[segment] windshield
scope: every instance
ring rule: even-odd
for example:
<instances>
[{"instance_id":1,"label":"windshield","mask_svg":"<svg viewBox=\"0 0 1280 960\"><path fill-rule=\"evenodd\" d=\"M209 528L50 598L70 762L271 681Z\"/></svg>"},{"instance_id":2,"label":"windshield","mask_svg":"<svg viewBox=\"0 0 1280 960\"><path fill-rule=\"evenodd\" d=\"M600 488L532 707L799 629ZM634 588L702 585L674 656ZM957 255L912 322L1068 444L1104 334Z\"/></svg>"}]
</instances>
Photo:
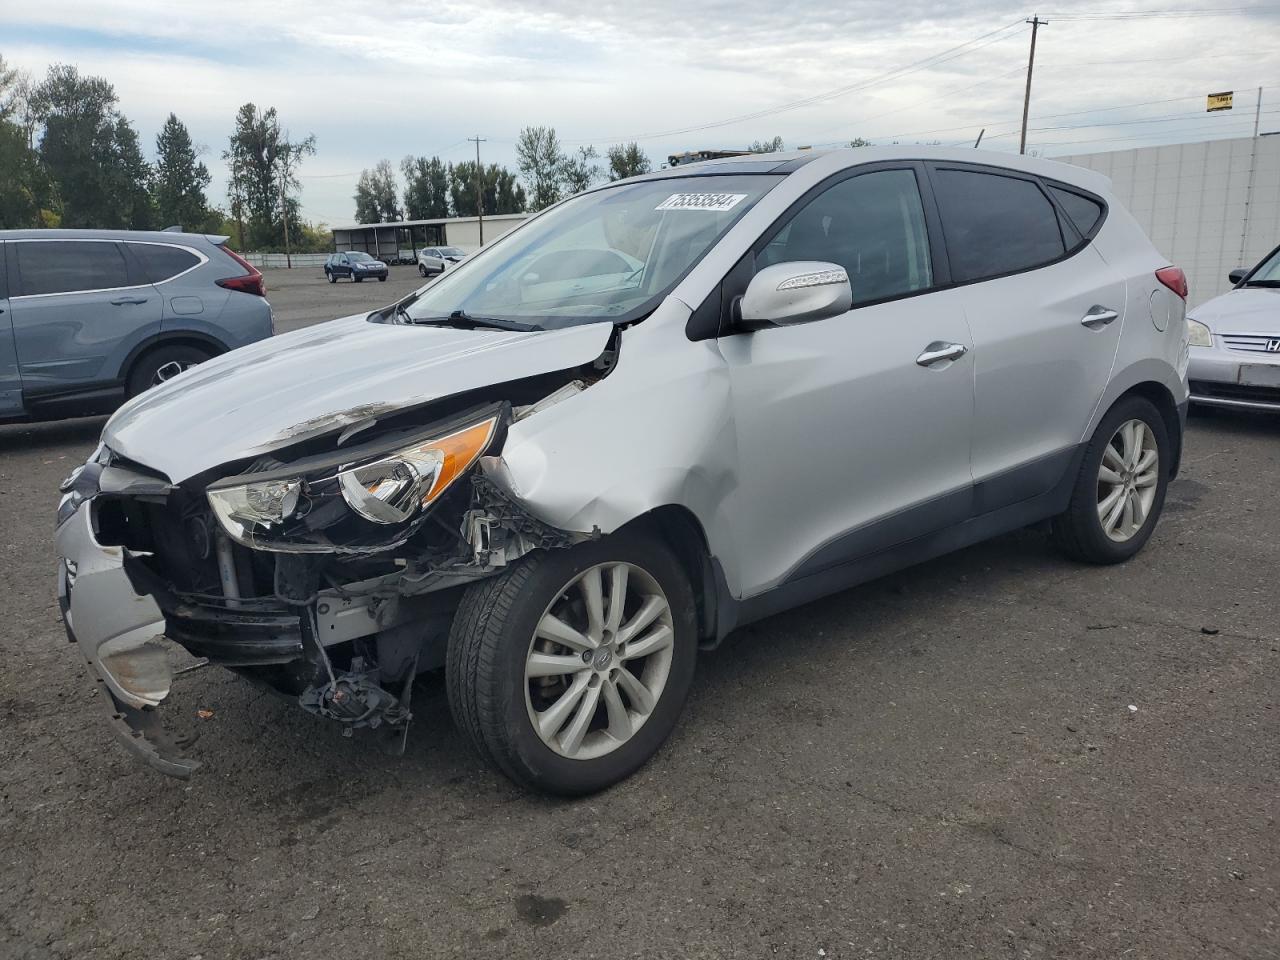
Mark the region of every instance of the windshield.
<instances>
[{"instance_id":1,"label":"windshield","mask_svg":"<svg viewBox=\"0 0 1280 960\"><path fill-rule=\"evenodd\" d=\"M760 197L782 180L770 175L664 178L622 185L574 197L503 239L493 249L468 259L424 291L403 311L410 322L442 319L458 314L527 324L546 329L596 322L627 322L645 316Z\"/></svg>"},{"instance_id":2,"label":"windshield","mask_svg":"<svg viewBox=\"0 0 1280 960\"><path fill-rule=\"evenodd\" d=\"M373 261L372 257L366 253L362 252L348 252L346 255L351 261L362 262Z\"/></svg>"},{"instance_id":3,"label":"windshield","mask_svg":"<svg viewBox=\"0 0 1280 960\"><path fill-rule=\"evenodd\" d=\"M444 247L439 249L439 255L449 257L460 257L465 255L462 250L456 247Z\"/></svg>"},{"instance_id":4,"label":"windshield","mask_svg":"<svg viewBox=\"0 0 1280 960\"><path fill-rule=\"evenodd\" d=\"M1280 249L1275 250L1262 264L1260 264L1246 282L1244 286L1280 286Z\"/></svg>"}]
</instances>

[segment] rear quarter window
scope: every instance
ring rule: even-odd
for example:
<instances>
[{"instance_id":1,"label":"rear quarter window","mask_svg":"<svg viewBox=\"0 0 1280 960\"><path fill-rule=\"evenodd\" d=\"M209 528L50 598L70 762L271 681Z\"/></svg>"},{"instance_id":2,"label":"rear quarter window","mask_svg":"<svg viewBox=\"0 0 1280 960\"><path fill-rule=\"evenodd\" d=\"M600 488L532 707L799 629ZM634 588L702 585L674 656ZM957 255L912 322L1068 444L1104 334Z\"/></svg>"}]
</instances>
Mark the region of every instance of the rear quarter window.
<instances>
[{"instance_id":1,"label":"rear quarter window","mask_svg":"<svg viewBox=\"0 0 1280 960\"><path fill-rule=\"evenodd\" d=\"M1019 272L1041 266L1064 256L1066 250L1057 214L1051 202L1035 182L1001 174L969 170L941 169L934 172L935 191L943 225L953 282L969 282Z\"/></svg>"},{"instance_id":2,"label":"rear quarter window","mask_svg":"<svg viewBox=\"0 0 1280 960\"><path fill-rule=\"evenodd\" d=\"M186 271L199 264L200 258L190 251L179 247L157 244L129 243L128 247L141 265L145 276L153 284L168 280Z\"/></svg>"},{"instance_id":3,"label":"rear quarter window","mask_svg":"<svg viewBox=\"0 0 1280 960\"><path fill-rule=\"evenodd\" d=\"M1049 185L1049 190L1061 206L1070 220L1083 237L1089 237L1103 216L1104 208L1100 202L1075 192Z\"/></svg>"}]
</instances>

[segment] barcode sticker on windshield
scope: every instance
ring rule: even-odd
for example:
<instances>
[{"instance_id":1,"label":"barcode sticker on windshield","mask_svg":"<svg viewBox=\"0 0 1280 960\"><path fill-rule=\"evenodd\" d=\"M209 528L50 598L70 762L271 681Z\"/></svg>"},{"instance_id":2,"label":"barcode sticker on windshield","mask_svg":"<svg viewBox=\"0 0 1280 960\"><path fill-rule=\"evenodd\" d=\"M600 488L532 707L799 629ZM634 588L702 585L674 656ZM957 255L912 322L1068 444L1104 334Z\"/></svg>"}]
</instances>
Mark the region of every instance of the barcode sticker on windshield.
<instances>
[{"instance_id":1,"label":"barcode sticker on windshield","mask_svg":"<svg viewBox=\"0 0 1280 960\"><path fill-rule=\"evenodd\" d=\"M708 193L692 193L688 194L673 194L654 209L658 211L673 210L722 211L730 210L745 198L746 194Z\"/></svg>"}]
</instances>

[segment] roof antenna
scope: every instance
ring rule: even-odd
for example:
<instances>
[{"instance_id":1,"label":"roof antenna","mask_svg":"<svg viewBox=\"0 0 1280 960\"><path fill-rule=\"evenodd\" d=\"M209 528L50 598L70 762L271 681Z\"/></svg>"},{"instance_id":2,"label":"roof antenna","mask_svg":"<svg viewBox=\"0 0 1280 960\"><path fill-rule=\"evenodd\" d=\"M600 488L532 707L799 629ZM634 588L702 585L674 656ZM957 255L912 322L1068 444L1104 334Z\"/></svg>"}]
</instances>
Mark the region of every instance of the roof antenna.
<instances>
[{"instance_id":1,"label":"roof antenna","mask_svg":"<svg viewBox=\"0 0 1280 960\"><path fill-rule=\"evenodd\" d=\"M985 133L985 128L982 128L975 142L974 147L976 149L978 148Z\"/></svg>"}]
</instances>

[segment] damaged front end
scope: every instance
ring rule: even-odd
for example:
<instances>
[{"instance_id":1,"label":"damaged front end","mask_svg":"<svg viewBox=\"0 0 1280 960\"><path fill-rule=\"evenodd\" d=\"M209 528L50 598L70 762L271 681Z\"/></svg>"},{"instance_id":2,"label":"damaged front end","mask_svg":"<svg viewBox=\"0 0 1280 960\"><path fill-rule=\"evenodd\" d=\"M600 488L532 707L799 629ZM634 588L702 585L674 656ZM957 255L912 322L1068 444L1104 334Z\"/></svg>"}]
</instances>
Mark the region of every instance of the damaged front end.
<instances>
[{"instance_id":1,"label":"damaged front end","mask_svg":"<svg viewBox=\"0 0 1280 960\"><path fill-rule=\"evenodd\" d=\"M613 352L586 367L528 378L394 415L342 424L342 430L171 483L164 475L103 446L64 483L58 518L59 600L68 633L95 672L109 704L113 733L148 764L169 775L187 777L198 766L164 730L156 708L168 697L174 674L171 641L202 662L226 667L341 725L345 736L359 728L379 729L389 750L401 752L410 720L414 677L444 664L449 627L463 587L498 571L533 550L562 548L586 537L549 527L531 515L475 467L481 459L499 455L509 424L580 393L609 370Z\"/></svg>"}]
</instances>

